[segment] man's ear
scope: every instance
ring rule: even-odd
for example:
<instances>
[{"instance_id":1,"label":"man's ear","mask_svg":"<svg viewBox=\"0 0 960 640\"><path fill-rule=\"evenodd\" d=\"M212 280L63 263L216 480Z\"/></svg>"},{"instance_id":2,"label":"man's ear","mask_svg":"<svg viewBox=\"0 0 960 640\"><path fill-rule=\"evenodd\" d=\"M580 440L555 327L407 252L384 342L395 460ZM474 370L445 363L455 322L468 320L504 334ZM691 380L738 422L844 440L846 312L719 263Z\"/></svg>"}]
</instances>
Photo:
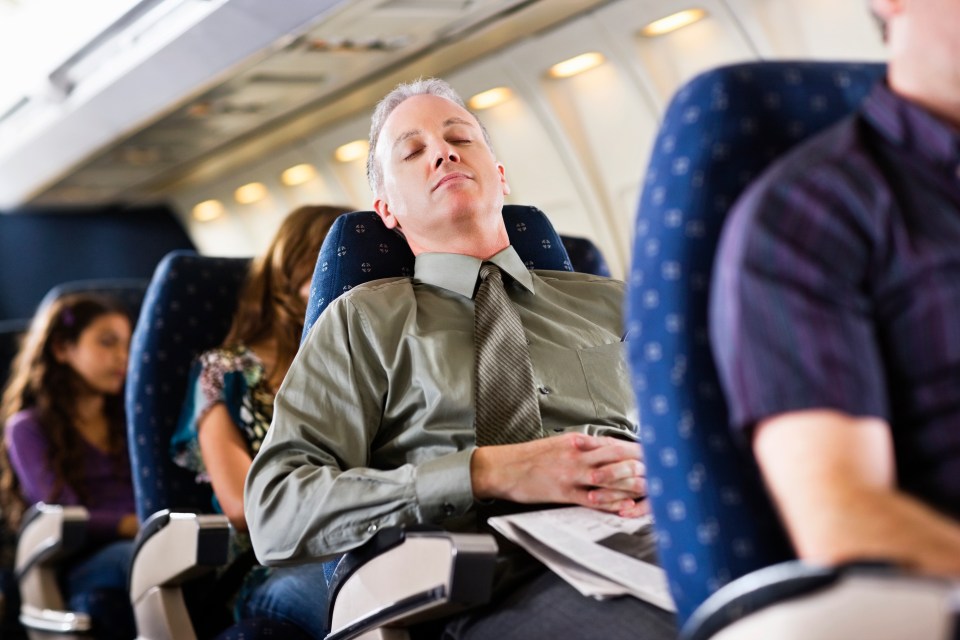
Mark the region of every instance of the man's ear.
<instances>
[{"instance_id":1,"label":"man's ear","mask_svg":"<svg viewBox=\"0 0 960 640\"><path fill-rule=\"evenodd\" d=\"M502 187L502 191L503 195L507 195L511 192L509 184L505 176L505 166L501 163L497 161L496 165L500 175L500 180Z\"/></svg>"},{"instance_id":2,"label":"man's ear","mask_svg":"<svg viewBox=\"0 0 960 640\"><path fill-rule=\"evenodd\" d=\"M376 198L373 203L374 209L377 214L388 229L392 229L399 226L399 222L391 211L389 206L386 201L381 198Z\"/></svg>"}]
</instances>

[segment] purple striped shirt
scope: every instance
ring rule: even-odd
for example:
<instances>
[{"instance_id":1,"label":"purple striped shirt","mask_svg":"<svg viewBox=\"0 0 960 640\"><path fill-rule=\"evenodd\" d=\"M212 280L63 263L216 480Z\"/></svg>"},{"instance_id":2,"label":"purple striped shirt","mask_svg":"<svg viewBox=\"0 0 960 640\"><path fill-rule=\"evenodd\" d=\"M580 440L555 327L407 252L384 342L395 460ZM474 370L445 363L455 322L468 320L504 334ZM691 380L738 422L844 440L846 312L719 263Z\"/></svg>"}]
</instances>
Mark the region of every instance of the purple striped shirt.
<instances>
[{"instance_id":1,"label":"purple striped shirt","mask_svg":"<svg viewBox=\"0 0 960 640\"><path fill-rule=\"evenodd\" d=\"M760 420L789 411L824 408L885 419L892 427L900 487L945 512L960 518L960 132L879 84L857 113L799 147L767 171L737 202L721 238L711 297L711 338L735 430L749 430Z\"/></svg>"}]
</instances>

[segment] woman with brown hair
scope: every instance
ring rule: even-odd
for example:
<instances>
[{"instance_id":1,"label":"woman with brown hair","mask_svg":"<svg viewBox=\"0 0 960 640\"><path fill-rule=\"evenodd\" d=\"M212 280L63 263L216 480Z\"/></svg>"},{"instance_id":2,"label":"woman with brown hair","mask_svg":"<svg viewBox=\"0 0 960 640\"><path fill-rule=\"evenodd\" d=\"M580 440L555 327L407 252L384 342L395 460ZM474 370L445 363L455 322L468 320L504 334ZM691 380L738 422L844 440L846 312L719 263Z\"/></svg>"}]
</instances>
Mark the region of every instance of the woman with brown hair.
<instances>
[{"instance_id":1,"label":"woman with brown hair","mask_svg":"<svg viewBox=\"0 0 960 640\"><path fill-rule=\"evenodd\" d=\"M243 507L244 481L252 460L269 429L273 411L273 399L297 351L303 327L311 277L322 241L338 215L352 208L324 206L304 206L295 210L285 219L265 254L252 263L231 328L221 347L202 354L194 366L183 412L172 442L172 454L176 463L196 473L198 481L212 484L215 511L225 514L235 529L231 562L221 574L221 587L231 595L235 618L265 617L292 623L317 638L326 635L326 584L320 564L270 570L257 564L249 541Z\"/></svg>"},{"instance_id":2,"label":"woman with brown hair","mask_svg":"<svg viewBox=\"0 0 960 640\"><path fill-rule=\"evenodd\" d=\"M87 534L91 549L62 569L60 578L69 609L90 613L97 638L131 638L135 633L126 584L133 538L138 530L126 440L122 391L126 373L131 327L127 311L116 301L87 294L74 294L61 297L37 313L16 358L0 407L0 420L5 426L0 451L0 504L8 524L15 529L26 506L42 501L67 505L82 505L91 513ZM98 619L100 613L90 609L89 593L110 591L111 619Z\"/></svg>"}]
</instances>

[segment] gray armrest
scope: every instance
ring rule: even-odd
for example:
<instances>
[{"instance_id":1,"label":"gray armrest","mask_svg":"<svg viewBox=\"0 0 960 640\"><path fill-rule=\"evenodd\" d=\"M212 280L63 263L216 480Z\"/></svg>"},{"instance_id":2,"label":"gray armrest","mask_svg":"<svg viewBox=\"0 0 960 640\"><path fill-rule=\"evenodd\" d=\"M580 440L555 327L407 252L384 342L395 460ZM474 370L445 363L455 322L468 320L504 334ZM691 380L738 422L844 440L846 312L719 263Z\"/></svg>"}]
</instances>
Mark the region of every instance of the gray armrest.
<instances>
[{"instance_id":1,"label":"gray armrest","mask_svg":"<svg viewBox=\"0 0 960 640\"><path fill-rule=\"evenodd\" d=\"M714 594L695 611L681 632L681 640L750 640L759 639L798 640L812 638L820 640L846 640L852 638L870 638L874 640L948 640L954 637L953 587L949 581L909 574L892 566L875 564L853 564L835 568L817 567L797 560L772 566L745 576L725 586Z\"/></svg>"},{"instance_id":2,"label":"gray armrest","mask_svg":"<svg viewBox=\"0 0 960 640\"><path fill-rule=\"evenodd\" d=\"M57 564L65 558L79 550L84 544L89 514L85 508L77 506L65 506L36 503L25 515L20 529L16 551L15 570L21 597L20 621L29 630L64 633L81 633L91 630L91 621L88 615L64 610L64 600L57 581Z\"/></svg>"},{"instance_id":3,"label":"gray armrest","mask_svg":"<svg viewBox=\"0 0 960 640\"><path fill-rule=\"evenodd\" d=\"M404 637L396 627L403 627L427 619L450 614L488 601L491 593L497 549L494 537L484 534L455 534L441 531L421 532L392 530L379 535L396 536L386 545L387 549L361 564L345 577L333 596L330 633L326 640L371 640Z\"/></svg>"},{"instance_id":4,"label":"gray armrest","mask_svg":"<svg viewBox=\"0 0 960 640\"><path fill-rule=\"evenodd\" d=\"M183 598L181 587L184 582L226 563L229 543L230 526L226 517L221 515L201 515L193 513L173 513L165 510L154 514L144 523L136 540L130 576L130 595L134 610L139 640L196 640L196 635Z\"/></svg>"}]
</instances>

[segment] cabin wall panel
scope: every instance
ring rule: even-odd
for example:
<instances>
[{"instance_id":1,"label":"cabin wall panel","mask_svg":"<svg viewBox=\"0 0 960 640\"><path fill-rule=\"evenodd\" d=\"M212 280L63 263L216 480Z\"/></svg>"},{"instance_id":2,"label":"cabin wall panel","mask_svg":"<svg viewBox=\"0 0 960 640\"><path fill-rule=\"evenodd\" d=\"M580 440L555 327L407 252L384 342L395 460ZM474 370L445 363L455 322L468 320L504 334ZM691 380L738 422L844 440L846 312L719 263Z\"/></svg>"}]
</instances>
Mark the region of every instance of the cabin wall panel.
<instances>
[{"instance_id":1,"label":"cabin wall panel","mask_svg":"<svg viewBox=\"0 0 960 640\"><path fill-rule=\"evenodd\" d=\"M781 0L726 0L762 56L766 58L791 59L847 59L884 60L885 56L880 30L869 14L868 3L864 1L808 0L801 2L785 2Z\"/></svg>"}]
</instances>

